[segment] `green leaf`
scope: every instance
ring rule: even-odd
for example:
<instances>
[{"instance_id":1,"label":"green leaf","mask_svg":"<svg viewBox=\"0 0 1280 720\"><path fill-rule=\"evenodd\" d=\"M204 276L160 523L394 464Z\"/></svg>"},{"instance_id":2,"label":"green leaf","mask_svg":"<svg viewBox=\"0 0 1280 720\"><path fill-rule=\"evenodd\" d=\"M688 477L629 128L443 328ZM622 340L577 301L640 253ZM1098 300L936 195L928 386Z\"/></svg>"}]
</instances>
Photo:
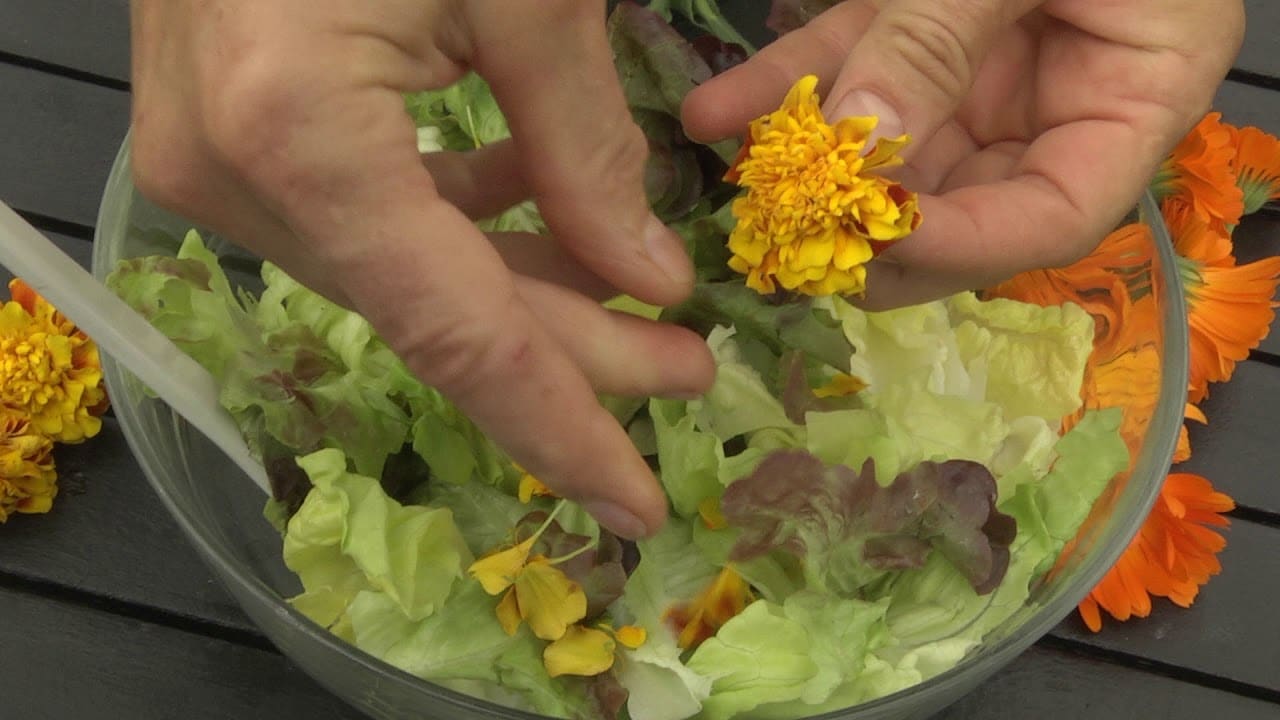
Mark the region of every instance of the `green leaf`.
<instances>
[{"instance_id":1,"label":"green leaf","mask_svg":"<svg viewBox=\"0 0 1280 720\"><path fill-rule=\"evenodd\" d=\"M298 459L314 486L288 525L284 543L284 563L299 576L305 592L291 602L318 623L328 627L335 623L359 591L382 593L408 620L420 620L442 608L454 585L473 558L448 510L419 506L403 506L387 497L376 480L347 472L345 458L339 450L326 449Z\"/></svg>"}]
</instances>

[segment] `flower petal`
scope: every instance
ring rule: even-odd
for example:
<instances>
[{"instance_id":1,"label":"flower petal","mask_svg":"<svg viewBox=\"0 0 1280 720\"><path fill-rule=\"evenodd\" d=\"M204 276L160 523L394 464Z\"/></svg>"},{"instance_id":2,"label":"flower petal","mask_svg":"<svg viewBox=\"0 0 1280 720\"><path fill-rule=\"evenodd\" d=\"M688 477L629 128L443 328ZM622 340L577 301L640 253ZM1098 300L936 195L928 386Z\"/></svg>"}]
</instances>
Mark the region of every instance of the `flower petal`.
<instances>
[{"instance_id":1,"label":"flower petal","mask_svg":"<svg viewBox=\"0 0 1280 720\"><path fill-rule=\"evenodd\" d=\"M536 636L545 640L556 640L563 636L569 626L585 617L587 606L585 594L580 586L571 580L559 569L551 565L545 558L534 557L515 579L515 589L521 615L528 623Z\"/></svg>"},{"instance_id":2,"label":"flower petal","mask_svg":"<svg viewBox=\"0 0 1280 720\"><path fill-rule=\"evenodd\" d=\"M549 675L553 678L564 675L593 676L608 671L614 663L615 641L607 632L592 628L585 628L575 625L567 629L563 635L545 648L543 655L544 664Z\"/></svg>"}]
</instances>

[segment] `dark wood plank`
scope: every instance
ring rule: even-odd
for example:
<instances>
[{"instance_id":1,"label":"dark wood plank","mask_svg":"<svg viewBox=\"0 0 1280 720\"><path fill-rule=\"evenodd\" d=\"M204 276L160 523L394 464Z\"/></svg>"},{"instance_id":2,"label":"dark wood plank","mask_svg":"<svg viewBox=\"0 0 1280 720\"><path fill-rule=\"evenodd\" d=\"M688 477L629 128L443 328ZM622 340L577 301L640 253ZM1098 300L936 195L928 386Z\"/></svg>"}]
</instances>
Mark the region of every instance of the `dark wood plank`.
<instances>
[{"instance_id":1,"label":"dark wood plank","mask_svg":"<svg viewBox=\"0 0 1280 720\"><path fill-rule=\"evenodd\" d=\"M1213 102L1213 108L1222 112L1225 121L1238 126L1253 125L1273 134L1280 134L1280 92L1234 81L1225 81L1218 89Z\"/></svg>"},{"instance_id":2,"label":"dark wood plank","mask_svg":"<svg viewBox=\"0 0 1280 720\"><path fill-rule=\"evenodd\" d=\"M4 111L0 113L0 199L17 208L84 225L94 225L102 192L112 163L128 126L129 96L124 92L12 65L0 64L0 97L4 98Z\"/></svg>"},{"instance_id":3,"label":"dark wood plank","mask_svg":"<svg viewBox=\"0 0 1280 720\"><path fill-rule=\"evenodd\" d=\"M1246 16L1246 31L1244 43L1235 64L1237 68L1251 72L1280 79L1280 4L1273 0L1245 0Z\"/></svg>"},{"instance_id":4,"label":"dark wood plank","mask_svg":"<svg viewBox=\"0 0 1280 720\"><path fill-rule=\"evenodd\" d=\"M1280 420L1280 368L1252 361L1238 365L1233 378L1226 383L1213 386L1202 407L1209 420L1208 426L1190 422L1191 459L1179 465L1179 469L1204 475L1243 505L1280 515L1280 484L1276 480L1275 468L1280 466L1280 443L1276 443L1276 427Z\"/></svg>"},{"instance_id":5,"label":"dark wood plank","mask_svg":"<svg viewBox=\"0 0 1280 720\"><path fill-rule=\"evenodd\" d=\"M8 0L0 5L0 52L61 66L119 81L127 81L129 76L129 27L128 0Z\"/></svg>"},{"instance_id":6,"label":"dark wood plank","mask_svg":"<svg viewBox=\"0 0 1280 720\"><path fill-rule=\"evenodd\" d=\"M1252 262L1263 258L1280 255L1280 215L1265 213L1257 213L1243 219L1241 223L1234 231L1232 237L1237 262L1241 264ZM1280 355L1280 314L1271 324L1270 332L1260 342L1256 349L1275 355Z\"/></svg>"},{"instance_id":7,"label":"dark wood plank","mask_svg":"<svg viewBox=\"0 0 1280 720\"><path fill-rule=\"evenodd\" d=\"M1236 720L1273 719L1280 710L1273 704L1228 693L1037 645L953 706L935 716L930 720L1024 720L1028 718L1075 720L1082 718L1159 718L1163 720L1201 720L1206 717L1221 717Z\"/></svg>"},{"instance_id":8,"label":"dark wood plank","mask_svg":"<svg viewBox=\"0 0 1280 720\"><path fill-rule=\"evenodd\" d=\"M1204 588L1192 608L1182 609L1160 599L1149 617L1124 623L1108 622L1101 633L1091 634L1075 616L1068 618L1052 634L1186 669L1280 693L1280 614L1276 613L1274 598L1280 595L1280 529L1237 520L1228 533L1228 546L1220 555L1224 571ZM1163 717L1155 714L1133 717Z\"/></svg>"},{"instance_id":9,"label":"dark wood plank","mask_svg":"<svg viewBox=\"0 0 1280 720\"><path fill-rule=\"evenodd\" d=\"M29 720L65 720L69 718L108 718L222 720L229 718L356 720L362 716L322 688L279 654L0 588L0 602L6 620L0 624L0 693L5 698L1 716Z\"/></svg>"},{"instance_id":10,"label":"dark wood plank","mask_svg":"<svg viewBox=\"0 0 1280 720\"><path fill-rule=\"evenodd\" d=\"M140 471L114 419L106 418L100 435L80 445L58 447L55 454L61 491L48 515L19 515L0 527L0 572L41 581L70 586L96 595L246 631L257 632L189 544Z\"/></svg>"}]
</instances>

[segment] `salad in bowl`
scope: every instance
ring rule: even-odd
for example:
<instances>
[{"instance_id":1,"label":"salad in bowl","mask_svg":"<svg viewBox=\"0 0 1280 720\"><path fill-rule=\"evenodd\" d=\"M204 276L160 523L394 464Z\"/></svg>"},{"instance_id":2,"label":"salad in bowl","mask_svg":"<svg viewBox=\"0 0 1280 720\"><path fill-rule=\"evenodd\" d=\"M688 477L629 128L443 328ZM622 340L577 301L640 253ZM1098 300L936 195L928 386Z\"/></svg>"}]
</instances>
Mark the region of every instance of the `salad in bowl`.
<instances>
[{"instance_id":1,"label":"salad in bowl","mask_svg":"<svg viewBox=\"0 0 1280 720\"><path fill-rule=\"evenodd\" d=\"M826 125L808 77L740 142L698 145L680 132L678 104L688 90L747 54L745 41L717 13L690 3L684 36L669 23L670 9L622 3L610 15L609 35L633 114L651 142L646 187L653 207L685 240L699 277L691 300L664 310L618 296L608 307L680 324L701 333L716 362L716 384L698 399L601 397L652 466L669 500L670 520L655 535L635 542L619 539L512 461L440 393L416 379L362 317L327 301L276 267L147 204L128 182L126 146L108 187L94 260L95 273L218 379L223 404L269 472L268 499L109 358L104 360L108 383L131 444L161 497L251 616L283 650L339 695L376 717L552 717L651 720L830 717L917 718L935 711L999 668L1069 612L1119 555L1155 497L1180 426L1186 361L1180 298L1167 292L1173 257L1149 200L1115 235L1119 262L1066 302L1044 303L1017 282L894 310L869 313L850 301L866 287L865 262L924 223L912 193L878 172L892 165L901 140L866 141L875 122ZM406 97L423 152L472 149L508 137L506 122L483 80L471 74L450 88ZM803 213L776 200L812 183L816 158L839 168L839 179ZM527 202L482 223L489 229L544 230L535 205ZM1108 374L1128 370L1145 383L1121 402L1093 391Z\"/></svg>"}]
</instances>

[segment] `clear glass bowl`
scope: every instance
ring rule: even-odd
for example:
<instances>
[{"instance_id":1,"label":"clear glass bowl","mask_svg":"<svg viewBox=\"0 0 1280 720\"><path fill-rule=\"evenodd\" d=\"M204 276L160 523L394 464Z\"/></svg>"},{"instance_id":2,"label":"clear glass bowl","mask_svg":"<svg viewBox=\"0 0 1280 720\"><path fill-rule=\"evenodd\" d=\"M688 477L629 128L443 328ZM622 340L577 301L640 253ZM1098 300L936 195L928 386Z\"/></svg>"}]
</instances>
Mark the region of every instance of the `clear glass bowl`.
<instances>
[{"instance_id":1,"label":"clear glass bowl","mask_svg":"<svg viewBox=\"0 0 1280 720\"><path fill-rule=\"evenodd\" d=\"M538 717L466 696L411 676L350 646L299 614L283 599L300 592L299 582L281 561L281 537L262 516L263 498L248 478L207 440L161 402L149 397L126 369L104 355L105 375L115 410L131 448L149 480L185 533L251 618L285 654L335 694L372 717L453 720ZM1067 616L1117 559L1143 521L1168 470L1181 423L1185 397L1188 344L1185 315L1172 247L1152 197L1146 196L1131 219L1149 226L1151 260L1148 280L1159 310L1154 335L1136 340L1160 354L1159 392L1153 403L1123 409L1147 429L1134 444L1131 470L1116 476L1075 543L1067 549L1055 570L1034 590L1027 606L985 638L983 644L954 668L913 688L849 709L820 716L834 720L894 720L929 717L991 676ZM121 259L158 253L173 254L189 223L148 203L131 183L126 138L106 187L97 227L92 272L101 280ZM205 234L234 279L254 286L257 261L215 235Z\"/></svg>"}]
</instances>

